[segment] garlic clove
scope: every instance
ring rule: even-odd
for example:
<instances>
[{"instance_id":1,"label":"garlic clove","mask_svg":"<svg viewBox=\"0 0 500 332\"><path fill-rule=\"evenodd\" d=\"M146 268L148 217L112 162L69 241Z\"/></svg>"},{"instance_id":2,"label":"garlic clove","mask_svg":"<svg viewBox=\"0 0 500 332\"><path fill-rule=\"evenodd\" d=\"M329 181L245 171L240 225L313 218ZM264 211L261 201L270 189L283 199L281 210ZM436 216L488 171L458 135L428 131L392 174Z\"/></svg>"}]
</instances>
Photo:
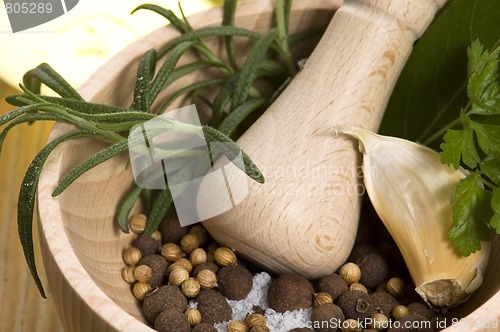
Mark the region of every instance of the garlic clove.
<instances>
[{"instance_id":1,"label":"garlic clove","mask_svg":"<svg viewBox=\"0 0 500 332\"><path fill-rule=\"evenodd\" d=\"M346 128L338 126L335 130L359 139L359 149L363 154L363 171L366 190L377 213L400 249L416 287L416 291L427 303L441 307L450 307L467 300L468 296L481 285L490 253L490 243L482 243L482 249L466 257L462 256L450 243L447 238L448 231L452 224L452 213L451 198L455 187L466 175L461 169L455 170L452 166L443 165L437 152L425 146L403 139L379 135L361 128Z\"/></svg>"}]
</instances>

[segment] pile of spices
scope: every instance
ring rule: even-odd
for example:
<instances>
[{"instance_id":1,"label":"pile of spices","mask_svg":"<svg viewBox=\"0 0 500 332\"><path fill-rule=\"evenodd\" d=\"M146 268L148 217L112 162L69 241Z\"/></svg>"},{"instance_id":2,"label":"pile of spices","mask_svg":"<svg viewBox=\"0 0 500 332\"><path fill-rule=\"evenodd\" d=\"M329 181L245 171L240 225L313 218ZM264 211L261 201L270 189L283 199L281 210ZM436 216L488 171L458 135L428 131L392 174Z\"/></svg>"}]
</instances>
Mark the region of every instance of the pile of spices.
<instances>
[{"instance_id":1,"label":"pile of spices","mask_svg":"<svg viewBox=\"0 0 500 332\"><path fill-rule=\"evenodd\" d=\"M309 280L297 274L270 275L249 262L241 260L233 250L216 244L201 224L188 227L181 227L175 215L169 215L162 223L158 231L151 236L142 235L147 219L145 215L135 215L130 220L130 228L137 236L123 253L123 259L126 265L122 271L123 280L131 284L132 293L142 304L144 316L151 326L161 332L195 332L214 331L247 332L272 331L280 332L377 331L399 332L412 331L438 331L434 326L439 319L434 310L422 301L414 291L407 271L401 269L404 263L396 247L380 225L382 236L373 231L373 220L360 225L357 242L347 262L336 272L316 280ZM413 325L420 324L421 328L414 330L402 328L406 322Z\"/></svg>"}]
</instances>

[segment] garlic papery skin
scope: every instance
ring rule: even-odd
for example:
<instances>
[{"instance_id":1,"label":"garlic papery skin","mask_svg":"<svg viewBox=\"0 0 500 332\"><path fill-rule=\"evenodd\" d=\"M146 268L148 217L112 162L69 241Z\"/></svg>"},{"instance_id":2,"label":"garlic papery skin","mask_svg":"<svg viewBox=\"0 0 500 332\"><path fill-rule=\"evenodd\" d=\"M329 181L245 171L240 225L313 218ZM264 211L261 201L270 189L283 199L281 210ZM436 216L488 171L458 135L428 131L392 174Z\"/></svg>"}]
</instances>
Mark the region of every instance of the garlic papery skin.
<instances>
[{"instance_id":1,"label":"garlic papery skin","mask_svg":"<svg viewBox=\"0 0 500 332\"><path fill-rule=\"evenodd\" d=\"M450 166L443 165L437 152L425 146L403 139L379 135L361 128L352 128L336 127L337 131L359 139L359 148L363 155L363 178L367 193L376 211L398 246L408 267L411 276L416 286L416 292L428 303L442 308L450 307L467 300L468 296L481 285L490 253L490 243L482 243L482 249L466 257L462 256L448 241L447 235L452 223L452 210L451 199L456 186L466 175L461 169L457 170Z\"/></svg>"}]
</instances>

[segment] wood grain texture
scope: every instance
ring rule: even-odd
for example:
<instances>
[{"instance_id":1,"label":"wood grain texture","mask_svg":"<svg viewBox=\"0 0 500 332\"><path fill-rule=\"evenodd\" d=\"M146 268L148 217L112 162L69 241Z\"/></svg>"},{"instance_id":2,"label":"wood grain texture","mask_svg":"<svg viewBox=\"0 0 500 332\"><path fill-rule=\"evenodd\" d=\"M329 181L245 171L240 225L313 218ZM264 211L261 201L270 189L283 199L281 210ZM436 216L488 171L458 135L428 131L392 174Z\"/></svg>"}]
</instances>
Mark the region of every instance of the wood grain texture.
<instances>
[{"instance_id":1,"label":"wood grain texture","mask_svg":"<svg viewBox=\"0 0 500 332\"><path fill-rule=\"evenodd\" d=\"M357 228L363 190L359 157L350 140L335 135L334 126L360 127L377 131L392 89L411 51L414 42L431 22L434 14L445 1L437 1L348 1L338 10L325 33L301 72L266 113L237 141L263 171L266 181L263 185L251 182L248 197L234 209L203 223L216 240L236 250L247 257L278 273L289 272L299 273L310 278L316 278L335 272L347 258L352 248Z\"/></svg>"},{"instance_id":2,"label":"wood grain texture","mask_svg":"<svg viewBox=\"0 0 500 332\"><path fill-rule=\"evenodd\" d=\"M46 300L41 297L37 289L26 264L17 233L17 195L25 171L34 156L44 146L49 133L52 127L52 123L38 123L33 125L24 125L12 130L4 143L0 161L0 219L0 256L2 260L0 267L0 330L16 332L43 332L47 331L62 332L62 327L57 316L52 299ZM0 116L14 109L4 101L4 97L19 92L0 81ZM46 281L38 243L38 236L35 240L36 255L40 266L42 279Z\"/></svg>"},{"instance_id":3,"label":"wood grain texture","mask_svg":"<svg viewBox=\"0 0 500 332\"><path fill-rule=\"evenodd\" d=\"M240 141L263 170L267 178L277 188L294 180L292 189L308 186L311 181L305 175L286 180L275 171L291 169L301 174L318 175L328 188L338 184L357 185L360 179L350 172L357 167L359 161L351 142L335 136L332 127L337 124L377 129L390 91L416 37L426 28L441 1L351 1L336 14L320 46L308 61L304 70L260 121ZM67 170L98 147L98 143L88 140L64 144L47 162L40 184L38 196L43 255L51 290L64 327L68 331L152 331L141 320L137 304L119 273L122 266L121 253L129 241L129 236L120 233L113 224L114 210L122 192L132 181L130 170L125 169L126 156L114 159L96 168L80 179L58 198L51 198L52 191ZM204 223L220 242L233 244L239 252L254 255L275 269L289 269L315 275L331 271L350 250L357 223L359 197L355 195L333 199L328 195L301 195L290 201L288 186L277 195L268 184L263 193L249 196L245 209L232 211L217 221ZM140 40L98 71L81 90L82 94L93 101L129 106L137 59L148 48L157 47L175 35L171 28L165 28ZM496 241L491 267L486 276L485 285L464 309L469 318L482 317L498 318L500 264L496 264L500 247ZM291 19L292 27L305 27L331 16L339 1L295 1ZM272 3L267 0L257 0L240 8L237 24L261 31L268 27L272 18ZM209 11L192 19L196 26L220 22L220 11ZM338 169L323 180L321 171L333 161L348 170ZM324 271L309 272L306 267L319 264L320 260L327 266ZM52 138L72 128L58 125L51 134ZM269 260L263 256L261 246L274 258ZM334 253L337 257L337 263L324 262L325 258L332 259ZM347 226L339 228L345 217L349 219ZM289 257L296 257L296 262L289 266ZM266 233L260 226L263 222L267 229Z\"/></svg>"}]
</instances>

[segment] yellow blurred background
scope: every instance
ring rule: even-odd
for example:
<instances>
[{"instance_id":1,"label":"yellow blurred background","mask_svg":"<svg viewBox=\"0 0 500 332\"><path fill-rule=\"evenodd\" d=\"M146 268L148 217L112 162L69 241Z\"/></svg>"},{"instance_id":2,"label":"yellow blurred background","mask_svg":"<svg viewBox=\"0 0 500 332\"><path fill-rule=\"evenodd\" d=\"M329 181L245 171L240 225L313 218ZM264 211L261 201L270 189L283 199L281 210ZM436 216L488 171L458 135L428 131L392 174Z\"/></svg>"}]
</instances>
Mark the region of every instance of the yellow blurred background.
<instances>
[{"instance_id":1,"label":"yellow blurred background","mask_svg":"<svg viewBox=\"0 0 500 332\"><path fill-rule=\"evenodd\" d=\"M146 1L138 0L80 0L76 7L63 16L39 26L22 32L12 34L4 6L3 0L0 0L0 44L2 48L0 55L0 115L15 109L4 101L5 97L19 92L17 87L24 73L42 62L48 62L74 86L78 87L101 65L128 44L151 31L165 24L166 20L151 12L142 11L130 16L131 10L141 3L154 3L178 12L177 0ZM35 155L44 145L52 126L52 123L37 123L30 125L23 125L11 131L5 141L0 160L0 255L3 259L0 269L0 331L51 332L63 331L49 296L48 301L41 298L28 270L17 235L17 196L24 172ZM182 0L181 4L187 15L221 4L221 0ZM36 252L42 280L45 280L40 254ZM38 248L36 237L34 248ZM33 230L36 236L36 223Z\"/></svg>"}]
</instances>

